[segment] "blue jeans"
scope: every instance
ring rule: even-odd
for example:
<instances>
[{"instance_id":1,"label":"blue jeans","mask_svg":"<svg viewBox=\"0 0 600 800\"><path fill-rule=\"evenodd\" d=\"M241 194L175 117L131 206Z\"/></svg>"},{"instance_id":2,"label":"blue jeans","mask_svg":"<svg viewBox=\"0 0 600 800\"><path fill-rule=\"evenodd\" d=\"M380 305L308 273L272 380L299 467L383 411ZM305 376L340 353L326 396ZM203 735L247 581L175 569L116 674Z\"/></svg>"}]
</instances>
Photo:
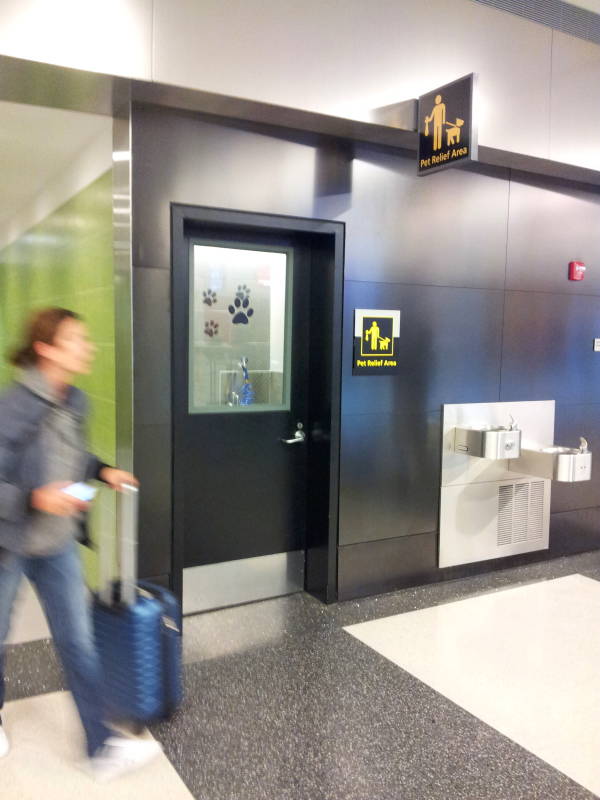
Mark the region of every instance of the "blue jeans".
<instances>
[{"instance_id":1,"label":"blue jeans","mask_svg":"<svg viewBox=\"0 0 600 800\"><path fill-rule=\"evenodd\" d=\"M76 543L74 541L56 555L41 557L25 557L5 552L0 560L0 709L4 701L4 643L8 634L11 612L22 575L26 575L34 586L44 609L57 651L59 655L86 734L88 755L92 755L112 733L103 722L102 698L103 694L100 662L95 648L88 600Z\"/></svg>"}]
</instances>

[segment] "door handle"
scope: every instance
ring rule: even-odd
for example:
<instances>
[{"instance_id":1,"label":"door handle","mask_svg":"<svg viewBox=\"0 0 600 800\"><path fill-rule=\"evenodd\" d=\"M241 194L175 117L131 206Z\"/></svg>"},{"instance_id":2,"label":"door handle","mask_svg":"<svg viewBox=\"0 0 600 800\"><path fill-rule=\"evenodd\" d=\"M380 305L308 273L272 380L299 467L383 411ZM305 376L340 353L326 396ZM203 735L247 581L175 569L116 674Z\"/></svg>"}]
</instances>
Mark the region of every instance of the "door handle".
<instances>
[{"instance_id":1,"label":"door handle","mask_svg":"<svg viewBox=\"0 0 600 800\"><path fill-rule=\"evenodd\" d=\"M306 438L306 435L303 429L303 424L299 422L297 424L297 429L294 434L293 438L287 439L282 438L281 442L289 445L298 444L304 442Z\"/></svg>"}]
</instances>

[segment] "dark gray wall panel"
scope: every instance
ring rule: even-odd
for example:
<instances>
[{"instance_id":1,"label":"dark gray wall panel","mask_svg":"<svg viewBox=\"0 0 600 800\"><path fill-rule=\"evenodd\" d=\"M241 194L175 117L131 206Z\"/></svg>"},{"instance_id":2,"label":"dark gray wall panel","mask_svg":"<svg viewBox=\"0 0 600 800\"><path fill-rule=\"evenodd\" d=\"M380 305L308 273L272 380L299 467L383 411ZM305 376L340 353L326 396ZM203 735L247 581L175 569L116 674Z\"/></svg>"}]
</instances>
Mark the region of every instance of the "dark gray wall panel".
<instances>
[{"instance_id":1,"label":"dark gray wall panel","mask_svg":"<svg viewBox=\"0 0 600 800\"><path fill-rule=\"evenodd\" d=\"M500 170L485 174L456 170L448 170L426 178L417 178L415 160L357 149L352 176L352 196L346 199L350 208L340 211L340 198L321 198L317 206L317 215L326 218L334 217L347 223L346 262L346 279L359 280L414 283L503 289L505 265L508 204L508 172Z\"/></svg>"},{"instance_id":2,"label":"dark gray wall panel","mask_svg":"<svg viewBox=\"0 0 600 800\"><path fill-rule=\"evenodd\" d=\"M560 512L597 506L600 502L600 403L586 405L576 404L561 404L556 406L555 425L555 443L567 446L579 446L579 436L586 436L593 454L592 480L575 483L566 483L552 482L552 512Z\"/></svg>"},{"instance_id":3,"label":"dark gray wall panel","mask_svg":"<svg viewBox=\"0 0 600 800\"><path fill-rule=\"evenodd\" d=\"M170 271L161 269L139 268L134 266L133 275L133 302L135 341L134 376L134 417L137 424L147 425L170 424L171 418L170 289Z\"/></svg>"},{"instance_id":4,"label":"dark gray wall panel","mask_svg":"<svg viewBox=\"0 0 600 800\"><path fill-rule=\"evenodd\" d=\"M170 202L342 220L347 223L343 362L340 585L342 599L456 575L436 568L440 406L444 403L557 399L556 441L573 445L579 433L588 434L593 449L600 438L600 354L592 353L592 340L600 330L600 278L593 268L600 249L599 196L518 175L509 190L506 170L451 170L418 180L413 160L357 145L352 163L347 153L329 154L291 140L208 122L189 115L144 108L134 112L133 135L136 468L142 480L141 573L164 576L171 566L170 293ZM402 311L399 376L351 377L353 308L398 308ZM519 557L525 561L599 546L600 509L580 510L597 502L600 474L598 467L590 484L553 485L553 516L550 552ZM592 267L581 284L566 281L567 261L580 258ZM508 562L500 561L461 568L475 572L501 567ZM504 295L506 269L510 291Z\"/></svg>"},{"instance_id":5,"label":"dark gray wall panel","mask_svg":"<svg viewBox=\"0 0 600 800\"><path fill-rule=\"evenodd\" d=\"M513 179L510 185L510 194L507 262L507 289L517 290L561 292L571 294L600 294L600 270L598 266L600 251L600 195L562 186L557 181ZM568 281L568 263L573 260L581 260L589 267L583 281Z\"/></svg>"},{"instance_id":6,"label":"dark gray wall panel","mask_svg":"<svg viewBox=\"0 0 600 800\"><path fill-rule=\"evenodd\" d=\"M352 545L339 548L338 563L338 600L345 600L361 596L388 591L404 586L418 583L420 579L430 579L431 572L437 566L437 533L426 533L419 535Z\"/></svg>"},{"instance_id":7,"label":"dark gray wall panel","mask_svg":"<svg viewBox=\"0 0 600 800\"><path fill-rule=\"evenodd\" d=\"M499 291L353 282L346 282L345 292L342 413L396 413L400 410L413 412L438 409L443 403L492 402L498 401L503 293ZM400 344L399 350L400 374L390 376L351 376L354 308L385 308L401 310Z\"/></svg>"},{"instance_id":8,"label":"dark gray wall panel","mask_svg":"<svg viewBox=\"0 0 600 800\"><path fill-rule=\"evenodd\" d=\"M339 564L340 600L349 600L353 598L419 584L458 579L481 574L494 570L508 568L600 548L600 507L552 515L550 525L550 549L482 562L477 562L441 570L437 568L437 533L430 533L401 538L346 546L339 549Z\"/></svg>"},{"instance_id":9,"label":"dark gray wall panel","mask_svg":"<svg viewBox=\"0 0 600 800\"><path fill-rule=\"evenodd\" d=\"M554 556L600 549L600 507L576 510L568 512L552 514L550 522L550 541L551 551Z\"/></svg>"},{"instance_id":10,"label":"dark gray wall panel","mask_svg":"<svg viewBox=\"0 0 600 800\"><path fill-rule=\"evenodd\" d=\"M139 529L139 546L140 552L139 569L141 577L171 573L171 542L172 532L171 509L171 425L136 425L134 433L135 452L134 469L141 483Z\"/></svg>"},{"instance_id":11,"label":"dark gray wall panel","mask_svg":"<svg viewBox=\"0 0 600 800\"><path fill-rule=\"evenodd\" d=\"M310 217L313 211L315 167L315 148L268 136L208 123L183 113L166 113L151 109L137 109L133 117L133 139L135 148L133 189L136 201L133 206L133 261L138 267L154 266L170 268L170 202Z\"/></svg>"},{"instance_id":12,"label":"dark gray wall panel","mask_svg":"<svg viewBox=\"0 0 600 800\"><path fill-rule=\"evenodd\" d=\"M340 545L429 532L437 528L438 520L440 454L440 412L409 415L391 414L347 415L343 417L340 476Z\"/></svg>"},{"instance_id":13,"label":"dark gray wall panel","mask_svg":"<svg viewBox=\"0 0 600 800\"><path fill-rule=\"evenodd\" d=\"M502 372L501 400L555 400L559 402L594 403L600 398L600 353L593 352L593 339L600 336L600 297L526 292L506 292Z\"/></svg>"}]
</instances>

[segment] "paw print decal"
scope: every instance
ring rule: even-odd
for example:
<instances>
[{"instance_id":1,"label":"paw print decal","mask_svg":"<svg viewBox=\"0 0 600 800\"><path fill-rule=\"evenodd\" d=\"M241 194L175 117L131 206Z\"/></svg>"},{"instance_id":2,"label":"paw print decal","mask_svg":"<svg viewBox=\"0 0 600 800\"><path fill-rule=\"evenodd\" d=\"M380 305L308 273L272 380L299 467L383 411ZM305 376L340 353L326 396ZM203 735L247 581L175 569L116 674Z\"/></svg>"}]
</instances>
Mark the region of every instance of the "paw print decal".
<instances>
[{"instance_id":1,"label":"paw print decal","mask_svg":"<svg viewBox=\"0 0 600 800\"><path fill-rule=\"evenodd\" d=\"M234 324L248 324L249 319L255 311L249 306L250 302L249 294L251 290L245 285L239 285L233 304L228 307L229 313L233 315L232 322Z\"/></svg>"},{"instance_id":2,"label":"paw print decal","mask_svg":"<svg viewBox=\"0 0 600 800\"><path fill-rule=\"evenodd\" d=\"M219 326L217 322L211 320L205 323L204 334L212 338L218 335L219 331Z\"/></svg>"},{"instance_id":3,"label":"paw print decal","mask_svg":"<svg viewBox=\"0 0 600 800\"><path fill-rule=\"evenodd\" d=\"M206 290L208 291L203 291L203 303L210 307L217 302L217 297L216 292L210 289Z\"/></svg>"}]
</instances>

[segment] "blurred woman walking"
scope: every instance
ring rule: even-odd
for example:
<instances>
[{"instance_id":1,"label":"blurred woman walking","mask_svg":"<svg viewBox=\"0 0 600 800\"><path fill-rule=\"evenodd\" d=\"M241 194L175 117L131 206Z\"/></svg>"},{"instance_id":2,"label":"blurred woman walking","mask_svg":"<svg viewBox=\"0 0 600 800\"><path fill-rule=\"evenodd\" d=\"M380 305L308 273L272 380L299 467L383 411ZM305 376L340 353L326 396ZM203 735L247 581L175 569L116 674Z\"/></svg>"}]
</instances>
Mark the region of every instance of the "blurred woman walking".
<instances>
[{"instance_id":1,"label":"blurred woman walking","mask_svg":"<svg viewBox=\"0 0 600 800\"><path fill-rule=\"evenodd\" d=\"M76 542L86 543L85 514L90 505L64 491L71 484L96 479L118 490L122 483L138 483L133 475L105 464L87 451L83 434L88 405L84 393L72 384L76 376L90 374L95 350L83 320L74 312L60 308L48 308L33 314L27 325L23 343L10 360L21 370L16 381L0 398L0 710L4 700L4 645L9 629L11 611L23 574L32 582L41 602L86 735L88 767L95 779L104 781L143 765L160 752L160 745L153 740L136 740L115 735L104 721L101 667L94 643L89 604ZM0 757L9 753L9 742L0 717Z\"/></svg>"}]
</instances>

